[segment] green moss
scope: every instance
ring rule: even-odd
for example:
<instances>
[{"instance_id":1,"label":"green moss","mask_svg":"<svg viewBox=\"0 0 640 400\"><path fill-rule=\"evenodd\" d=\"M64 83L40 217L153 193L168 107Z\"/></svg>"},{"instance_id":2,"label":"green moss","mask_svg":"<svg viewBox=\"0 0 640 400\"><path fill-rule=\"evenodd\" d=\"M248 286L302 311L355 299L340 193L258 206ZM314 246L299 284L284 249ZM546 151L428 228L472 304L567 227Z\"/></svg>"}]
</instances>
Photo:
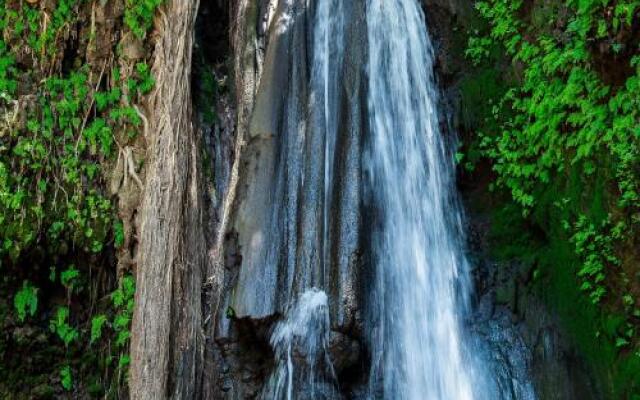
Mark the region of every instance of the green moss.
<instances>
[{"instance_id":1,"label":"green moss","mask_svg":"<svg viewBox=\"0 0 640 400\"><path fill-rule=\"evenodd\" d=\"M491 118L493 107L495 107L508 88L504 82L502 72L492 67L484 67L476 70L473 75L466 76L461 80L460 85L462 104L463 123L470 128L477 127L481 125L490 131L491 126L485 126L495 120Z\"/></svg>"},{"instance_id":2,"label":"green moss","mask_svg":"<svg viewBox=\"0 0 640 400\"><path fill-rule=\"evenodd\" d=\"M602 388L608 399L631 398L632 393L637 393L638 387L640 355L634 354L620 355L619 350L613 343L625 318L606 313L586 299L580 288L580 283L573 272L581 266L581 260L577 258L571 245L562 241L556 241L547 246L544 252L539 253L539 265L543 278L538 288L549 305L558 312L565 329L603 386Z\"/></svg>"},{"instance_id":3,"label":"green moss","mask_svg":"<svg viewBox=\"0 0 640 400\"><path fill-rule=\"evenodd\" d=\"M555 310L560 318L564 330L586 361L609 399L627 398L638 389L639 355L630 353L622 356L614 343L624 319L603 311L587 299L580 287L581 283L575 274L582 264L566 234L561 228L557 230L553 240L547 241L544 236L531 234L536 230L522 217L518 207L508 204L494 212L490 241L493 257L504 260L518 259L536 265L532 285L550 309ZM508 303L511 295L507 287L498 292L496 301Z\"/></svg>"}]
</instances>

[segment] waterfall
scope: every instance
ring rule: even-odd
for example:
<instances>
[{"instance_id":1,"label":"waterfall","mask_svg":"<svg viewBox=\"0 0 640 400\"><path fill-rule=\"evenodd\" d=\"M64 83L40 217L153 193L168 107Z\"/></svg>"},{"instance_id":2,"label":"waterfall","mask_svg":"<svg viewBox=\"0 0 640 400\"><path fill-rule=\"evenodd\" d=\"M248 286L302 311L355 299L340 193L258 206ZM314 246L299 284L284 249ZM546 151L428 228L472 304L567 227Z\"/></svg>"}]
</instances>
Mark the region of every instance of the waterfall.
<instances>
[{"instance_id":1,"label":"waterfall","mask_svg":"<svg viewBox=\"0 0 640 400\"><path fill-rule=\"evenodd\" d=\"M339 97L340 67L342 63L344 49L342 40L344 26L342 0L327 0L318 2L314 27L314 58L311 84L312 88L310 101L311 109L315 114L315 127L324 130L324 146L322 150L324 154L324 179L322 237L322 276L327 276L327 267L330 262L329 245L328 247L331 210L332 203L331 199L334 180L334 161L338 127L339 105L338 101Z\"/></svg>"},{"instance_id":2,"label":"waterfall","mask_svg":"<svg viewBox=\"0 0 640 400\"><path fill-rule=\"evenodd\" d=\"M329 274L328 267L331 261L331 226L337 223L331 219L335 186L336 145L339 131L341 69L343 62L343 39L344 19L343 0L320 0L313 11L299 5L298 12L303 8L314 18L311 51L313 56L308 95L305 100L310 116L303 129L297 126L291 129L296 144L308 148L310 157L301 161L303 172L301 179L293 182L303 187L301 204L311 204L313 210L301 213L300 219L294 218L288 219L292 225L299 224L303 227L298 234L302 241L302 262L297 261L291 262L302 268L297 272L302 276L298 297L292 292L285 318L276 325L271 335L270 344L276 356L276 366L260 397L265 400L324 399L339 399L337 380L328 351L330 324L328 297L326 292L317 288L325 285ZM295 13L293 2L289 1L291 13ZM298 101L300 94L291 97L293 102ZM294 103L286 109L296 109ZM299 188L295 188L288 193L296 193ZM288 16L284 20L291 21L294 17ZM290 154L300 154L296 150ZM320 278L307 278L314 275ZM288 280L295 280L292 275Z\"/></svg>"},{"instance_id":3,"label":"waterfall","mask_svg":"<svg viewBox=\"0 0 640 400\"><path fill-rule=\"evenodd\" d=\"M461 215L454 188L454 157L440 130L437 108L438 97L433 75L434 56L421 8L416 0L369 0L367 11L368 33L368 70L369 88L368 103L370 134L365 163L375 223L371 246L376 279L370 300L372 328L371 340L373 364L370 379L372 397L390 399L470 400L479 398L483 390L474 379L473 361L466 350L460 320L464 313L470 287L467 262L461 248Z\"/></svg>"},{"instance_id":4,"label":"waterfall","mask_svg":"<svg viewBox=\"0 0 640 400\"><path fill-rule=\"evenodd\" d=\"M350 337L370 356L357 360L364 371L356 381L350 381L348 398L402 400L505 400L534 398L525 377L526 365L523 357L504 362L484 340L468 333L464 323L469 314L470 274L464 251L463 216L455 188L454 139L444 137L438 115L438 92L434 77L434 53L418 0L286 0L278 3L264 76L252 122L248 170L246 199L241 203L235 223L243 256L233 296L227 300L239 317L261 320L269 316L280 316L269 338L276 362L261 395L263 400L342 399L345 393L330 357L336 353L329 340L334 331ZM493 324L488 331L497 333L501 326Z\"/></svg>"}]
</instances>

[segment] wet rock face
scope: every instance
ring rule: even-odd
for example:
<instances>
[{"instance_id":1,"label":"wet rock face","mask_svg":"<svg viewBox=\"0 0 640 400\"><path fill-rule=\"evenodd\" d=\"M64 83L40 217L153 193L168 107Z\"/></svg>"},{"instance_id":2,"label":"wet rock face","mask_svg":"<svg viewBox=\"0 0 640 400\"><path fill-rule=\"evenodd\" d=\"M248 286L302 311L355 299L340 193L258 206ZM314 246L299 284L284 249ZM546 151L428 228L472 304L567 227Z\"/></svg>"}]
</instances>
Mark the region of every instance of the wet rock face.
<instances>
[{"instance_id":1,"label":"wet rock face","mask_svg":"<svg viewBox=\"0 0 640 400\"><path fill-rule=\"evenodd\" d=\"M307 288L318 287L330 292L331 322L342 325L352 319L357 305L356 256L359 242L360 162L362 127L362 53L364 46L364 24L354 23L363 19L364 3L345 5L344 19L321 27L316 23L316 7L314 2L281 2L258 8L265 14L257 16L258 21L267 22L267 28L260 24L265 34L260 78L251 115L245 128L246 145L243 152L236 206L232 220L233 228L237 233L242 262L233 291L225 299L226 305L235 309L239 316L258 318L285 312L297 295ZM331 35L325 59L332 65L325 68L325 77L315 60L323 48L315 43L322 34ZM343 54L345 42L363 42L352 47L355 51Z\"/></svg>"},{"instance_id":2,"label":"wet rock face","mask_svg":"<svg viewBox=\"0 0 640 400\"><path fill-rule=\"evenodd\" d=\"M269 330L274 321L254 321L246 320L232 320L233 332L229 340L220 340L215 342L215 351L209 365L215 375L213 379L216 384L213 395L215 399L254 399L258 398L264 383L273 369L275 360L273 352L268 342Z\"/></svg>"},{"instance_id":3,"label":"wet rock face","mask_svg":"<svg viewBox=\"0 0 640 400\"><path fill-rule=\"evenodd\" d=\"M326 306L324 306L324 313L316 316L312 313L295 316L276 316L261 320L246 318L226 317L229 321L229 335L225 338L218 338L215 343L216 350L210 364L211 370L215 372L216 389L214 398L227 399L279 399L288 388L288 374L293 372L291 388L295 399L331 399L354 398L351 394L357 391L362 382L365 351L359 340L353 338L353 332L346 334L331 330L326 319Z\"/></svg>"},{"instance_id":4,"label":"wet rock face","mask_svg":"<svg viewBox=\"0 0 640 400\"><path fill-rule=\"evenodd\" d=\"M528 399L531 392L540 400L602 399L594 382L568 340L562 335L558 320L545 306L538 297L532 283L533 265L520 262L496 263L489 259L486 237L490 234L488 220L476 215L470 218L469 247L473 255L473 274L477 291L474 309L470 321L473 330L497 359L493 364L500 384L507 388L513 399ZM528 388L522 383L531 380L532 387Z\"/></svg>"},{"instance_id":5,"label":"wet rock face","mask_svg":"<svg viewBox=\"0 0 640 400\"><path fill-rule=\"evenodd\" d=\"M437 70L439 78L445 90L456 81L465 70L469 61L464 57L464 50L467 44L467 31L473 28L474 20L474 2L469 0L421 0L427 23L437 54Z\"/></svg>"},{"instance_id":6,"label":"wet rock face","mask_svg":"<svg viewBox=\"0 0 640 400\"><path fill-rule=\"evenodd\" d=\"M231 7L241 14L242 26L231 26L237 59L235 67L238 121L232 133L223 128L208 134L213 151L214 182L211 197L214 232L222 215L219 200L231 186L232 175L229 138L243 141L236 198L224 242L224 273L220 298L211 302L211 311L215 313L215 332L208 339L211 344L216 386L215 396L227 399L259 398L281 358L269 342L300 294L311 287L321 288L327 293L330 322L327 351L341 390L347 393L367 369L362 360L360 302L361 293L360 272L363 266L360 254L360 162L364 96L363 61L366 45L363 2L345 2L344 19L348 26L338 28L339 21L326 28L341 39L331 41L326 59L336 63L328 69L337 75L323 77L313 68L314 42L323 33L314 23L316 2L250 1L240 0ZM331 385L324 383L326 391L317 385L313 390L326 398L342 398ZM293 360L303 367L304 354L294 345ZM297 398L307 398L308 387L296 385ZM324 142L333 142L335 157L330 160ZM356 49L345 55L335 42ZM324 95L338 101L324 102Z\"/></svg>"},{"instance_id":7,"label":"wet rock face","mask_svg":"<svg viewBox=\"0 0 640 400\"><path fill-rule=\"evenodd\" d=\"M357 340L345 334L333 331L330 333L329 348L329 352L332 363L336 373L339 376L346 372L350 368L356 366L360 360L364 349L361 348L361 343Z\"/></svg>"}]
</instances>

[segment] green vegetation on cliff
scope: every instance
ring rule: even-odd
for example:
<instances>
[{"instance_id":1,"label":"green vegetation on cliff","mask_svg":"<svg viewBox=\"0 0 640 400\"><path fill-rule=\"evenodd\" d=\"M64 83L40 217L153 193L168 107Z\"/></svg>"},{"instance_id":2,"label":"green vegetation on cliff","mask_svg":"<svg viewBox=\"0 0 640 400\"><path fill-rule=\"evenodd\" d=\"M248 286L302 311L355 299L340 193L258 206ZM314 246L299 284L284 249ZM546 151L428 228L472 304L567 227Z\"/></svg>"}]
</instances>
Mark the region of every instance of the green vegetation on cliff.
<instances>
[{"instance_id":1,"label":"green vegetation on cliff","mask_svg":"<svg viewBox=\"0 0 640 400\"><path fill-rule=\"evenodd\" d=\"M139 180L131 153L144 127L145 118L139 106L154 84L142 47L160 0L103 2L84 0L63 0L52 2L0 0L0 253L0 332L0 397L17 398L49 397L64 392L73 397L116 395L125 379L128 360L128 342L135 284L128 270L116 270L115 251L124 250L125 232L116 201L118 190Z\"/></svg>"},{"instance_id":2,"label":"green vegetation on cliff","mask_svg":"<svg viewBox=\"0 0 640 400\"><path fill-rule=\"evenodd\" d=\"M478 75L462 84L469 105L478 85L493 84L484 106L473 105L480 135L467 148L467 167L472 168L484 159L490 160L494 174L493 189L508 196L497 215L495 229L499 252L537 262L537 273L547 300L559 311L575 341L606 384L604 389L611 399L640 398L640 251L640 54L640 1L581 0L556 1L486 0L475 4L489 26L485 33L470 38L467 54L478 67ZM490 79L480 78L496 68L501 57L506 57L511 65ZM514 244L513 237L523 238Z\"/></svg>"}]
</instances>

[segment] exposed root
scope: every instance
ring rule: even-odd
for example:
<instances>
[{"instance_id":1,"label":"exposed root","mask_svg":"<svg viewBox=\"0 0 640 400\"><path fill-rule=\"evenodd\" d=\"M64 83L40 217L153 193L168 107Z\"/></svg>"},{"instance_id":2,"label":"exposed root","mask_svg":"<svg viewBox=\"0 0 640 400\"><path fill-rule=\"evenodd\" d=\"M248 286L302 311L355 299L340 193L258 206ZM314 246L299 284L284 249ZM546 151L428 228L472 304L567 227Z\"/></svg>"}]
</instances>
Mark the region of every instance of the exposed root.
<instances>
[{"instance_id":1,"label":"exposed root","mask_svg":"<svg viewBox=\"0 0 640 400\"><path fill-rule=\"evenodd\" d=\"M144 187L142 182L138 176L136 172L135 164L132 151L130 146L126 146L124 150L124 157L128 166L125 170L125 178L126 180L126 175L130 175L137 184L141 191Z\"/></svg>"},{"instance_id":2,"label":"exposed root","mask_svg":"<svg viewBox=\"0 0 640 400\"><path fill-rule=\"evenodd\" d=\"M123 189L127 189L129 184L129 177L133 180L141 191L144 189L144 185L137 173L135 164L135 160L131 146L125 146L124 148L120 147L116 163L114 168L113 177L111 184L111 193L116 194Z\"/></svg>"},{"instance_id":3,"label":"exposed root","mask_svg":"<svg viewBox=\"0 0 640 400\"><path fill-rule=\"evenodd\" d=\"M149 126L149 122L147 118L143 112L141 111L137 105L134 105L133 107L143 122L143 136L146 140L148 136Z\"/></svg>"}]
</instances>

